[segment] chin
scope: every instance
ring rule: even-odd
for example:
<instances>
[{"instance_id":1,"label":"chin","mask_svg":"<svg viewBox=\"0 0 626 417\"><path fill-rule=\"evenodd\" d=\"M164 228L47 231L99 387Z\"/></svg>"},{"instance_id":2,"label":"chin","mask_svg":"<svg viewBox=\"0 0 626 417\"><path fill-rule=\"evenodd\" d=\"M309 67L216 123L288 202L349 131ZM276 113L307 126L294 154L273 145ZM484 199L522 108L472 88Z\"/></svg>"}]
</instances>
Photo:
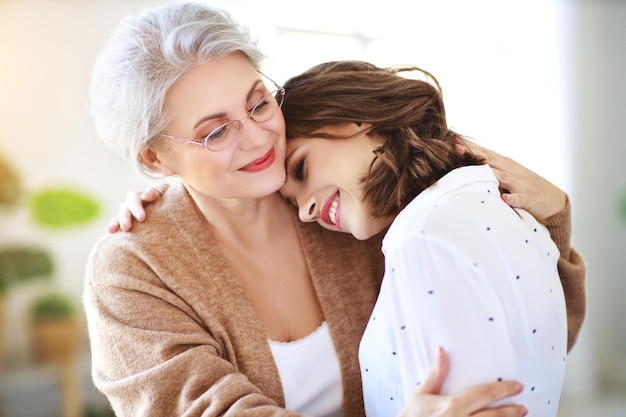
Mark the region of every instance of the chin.
<instances>
[{"instance_id":1,"label":"chin","mask_svg":"<svg viewBox=\"0 0 626 417\"><path fill-rule=\"evenodd\" d=\"M366 240L373 236L373 234L364 233L360 233L356 232L358 233L352 233L353 237L357 239L358 240Z\"/></svg>"},{"instance_id":2,"label":"chin","mask_svg":"<svg viewBox=\"0 0 626 417\"><path fill-rule=\"evenodd\" d=\"M248 197L253 198L262 198L273 194L279 191L283 184L283 179L280 177L271 176L273 177L267 177L257 180L259 181L254 183L249 183L247 187L249 191Z\"/></svg>"},{"instance_id":3,"label":"chin","mask_svg":"<svg viewBox=\"0 0 626 417\"><path fill-rule=\"evenodd\" d=\"M269 175L261 180L271 191L269 192L277 192L282 188L285 183L286 179L286 172L281 166L280 169L276 169L274 172L268 173Z\"/></svg>"},{"instance_id":4,"label":"chin","mask_svg":"<svg viewBox=\"0 0 626 417\"><path fill-rule=\"evenodd\" d=\"M367 240L382 231L382 228L365 228L367 229L351 232L351 234L358 240Z\"/></svg>"},{"instance_id":5,"label":"chin","mask_svg":"<svg viewBox=\"0 0 626 417\"><path fill-rule=\"evenodd\" d=\"M342 233L349 233L349 232L341 230L340 230L334 225L329 224L324 222L320 220L317 221L318 225L319 225L323 228L330 231Z\"/></svg>"}]
</instances>

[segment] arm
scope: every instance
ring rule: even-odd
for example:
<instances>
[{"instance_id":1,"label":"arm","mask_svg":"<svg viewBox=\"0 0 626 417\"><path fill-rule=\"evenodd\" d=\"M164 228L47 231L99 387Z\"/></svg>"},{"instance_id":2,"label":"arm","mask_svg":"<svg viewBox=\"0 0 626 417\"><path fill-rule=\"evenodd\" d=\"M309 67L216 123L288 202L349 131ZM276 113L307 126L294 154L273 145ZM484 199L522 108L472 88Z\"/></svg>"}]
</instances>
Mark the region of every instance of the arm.
<instances>
[{"instance_id":1,"label":"arm","mask_svg":"<svg viewBox=\"0 0 626 417\"><path fill-rule=\"evenodd\" d=\"M393 302L394 328L406 326L406 330L394 337L405 396L408 401L401 416L488 416L496 410L485 408L497 400L521 392L522 386L511 379L517 377L517 358L507 323L503 320L487 321L480 318L505 316L498 297L463 259L440 245L416 241L403 243L401 249L396 249L391 256L394 273L388 277L393 283L382 290L379 302L385 297ZM500 401L497 410L505 415L524 415L525 407L509 402L504 404ZM433 353L439 351L435 363L441 368L424 379ZM437 346L444 346L451 354L452 368L444 383L443 377L448 374L447 357ZM420 382L418 389L411 395L416 383ZM498 382L499 377L507 381Z\"/></svg>"},{"instance_id":2,"label":"arm","mask_svg":"<svg viewBox=\"0 0 626 417\"><path fill-rule=\"evenodd\" d=\"M560 212L545 219L545 224L549 231L560 252L560 257L557 264L566 301L568 321L568 352L572 349L576 341L584 320L586 309L586 292L585 288L586 266L582 257L575 249L570 246L571 226L571 208L569 203L569 199L566 199L566 205Z\"/></svg>"},{"instance_id":3,"label":"arm","mask_svg":"<svg viewBox=\"0 0 626 417\"><path fill-rule=\"evenodd\" d=\"M87 281L83 298L88 320L92 354L93 377L96 385L108 398L118 417L199 416L297 416L280 407L241 371L243 364L234 361L228 338L219 337L221 324L202 319L196 309L163 284L154 271L146 267L144 261L120 245L103 247L102 243L89 261Z\"/></svg>"},{"instance_id":4,"label":"arm","mask_svg":"<svg viewBox=\"0 0 626 417\"><path fill-rule=\"evenodd\" d=\"M459 152L470 151L486 158L487 162L491 167L500 183L501 187L508 191L502 194L503 200L511 206L525 209L546 225L561 254L558 264L558 268L566 299L568 319L568 351L572 349L576 341L585 317L586 307L586 293L585 288L586 268L584 260L576 250L570 246L571 236L571 209L569 200L566 193L547 180L513 160L488 149L482 147L468 140L463 140L459 145Z\"/></svg>"}]
</instances>

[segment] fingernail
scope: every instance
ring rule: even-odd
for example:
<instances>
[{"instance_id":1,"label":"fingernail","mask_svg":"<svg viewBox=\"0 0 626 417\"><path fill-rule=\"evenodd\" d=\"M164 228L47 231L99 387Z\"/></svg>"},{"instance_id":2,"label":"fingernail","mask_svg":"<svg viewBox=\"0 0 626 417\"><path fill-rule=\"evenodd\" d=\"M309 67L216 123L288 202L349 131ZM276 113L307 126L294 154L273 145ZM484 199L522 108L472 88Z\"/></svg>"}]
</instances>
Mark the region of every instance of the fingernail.
<instances>
[{"instance_id":1,"label":"fingernail","mask_svg":"<svg viewBox=\"0 0 626 417\"><path fill-rule=\"evenodd\" d=\"M522 406L523 412L522 416L526 416L528 413L528 411L526 407Z\"/></svg>"}]
</instances>

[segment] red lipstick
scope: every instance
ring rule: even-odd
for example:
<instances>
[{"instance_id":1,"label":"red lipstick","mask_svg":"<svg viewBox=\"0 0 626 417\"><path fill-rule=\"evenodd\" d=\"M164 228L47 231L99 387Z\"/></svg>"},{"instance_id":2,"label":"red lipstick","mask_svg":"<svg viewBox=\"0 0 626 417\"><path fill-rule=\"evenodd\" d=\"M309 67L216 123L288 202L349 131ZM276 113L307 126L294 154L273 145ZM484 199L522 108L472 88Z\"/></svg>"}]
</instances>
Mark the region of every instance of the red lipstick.
<instances>
[{"instance_id":1,"label":"red lipstick","mask_svg":"<svg viewBox=\"0 0 626 417\"><path fill-rule=\"evenodd\" d=\"M341 231L340 220L339 192L337 192L330 196L324 203L320 211L320 216L323 221L328 224L336 227ZM335 208L335 218L336 222L332 222L330 212L333 205Z\"/></svg>"},{"instance_id":2,"label":"red lipstick","mask_svg":"<svg viewBox=\"0 0 626 417\"><path fill-rule=\"evenodd\" d=\"M253 173L263 171L268 168L274 163L275 159L275 151L273 146L263 157L256 159L243 167L240 170Z\"/></svg>"}]
</instances>

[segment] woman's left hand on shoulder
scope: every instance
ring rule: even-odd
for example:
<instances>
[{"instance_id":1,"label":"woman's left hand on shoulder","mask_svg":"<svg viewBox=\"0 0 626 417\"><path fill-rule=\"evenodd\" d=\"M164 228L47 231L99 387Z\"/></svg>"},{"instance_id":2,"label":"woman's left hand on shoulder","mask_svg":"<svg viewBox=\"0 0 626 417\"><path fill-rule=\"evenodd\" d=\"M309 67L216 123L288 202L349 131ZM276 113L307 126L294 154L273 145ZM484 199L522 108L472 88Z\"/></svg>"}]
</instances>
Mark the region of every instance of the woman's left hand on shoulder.
<instances>
[{"instance_id":1,"label":"woman's left hand on shoulder","mask_svg":"<svg viewBox=\"0 0 626 417\"><path fill-rule=\"evenodd\" d=\"M540 220L546 219L558 213L565 208L567 199L566 193L548 180L510 158L501 155L496 152L481 146L467 139L459 139L457 147L460 152L470 151L485 158L500 183L500 187L504 191L502 195L503 200L510 206L524 209Z\"/></svg>"}]
</instances>

